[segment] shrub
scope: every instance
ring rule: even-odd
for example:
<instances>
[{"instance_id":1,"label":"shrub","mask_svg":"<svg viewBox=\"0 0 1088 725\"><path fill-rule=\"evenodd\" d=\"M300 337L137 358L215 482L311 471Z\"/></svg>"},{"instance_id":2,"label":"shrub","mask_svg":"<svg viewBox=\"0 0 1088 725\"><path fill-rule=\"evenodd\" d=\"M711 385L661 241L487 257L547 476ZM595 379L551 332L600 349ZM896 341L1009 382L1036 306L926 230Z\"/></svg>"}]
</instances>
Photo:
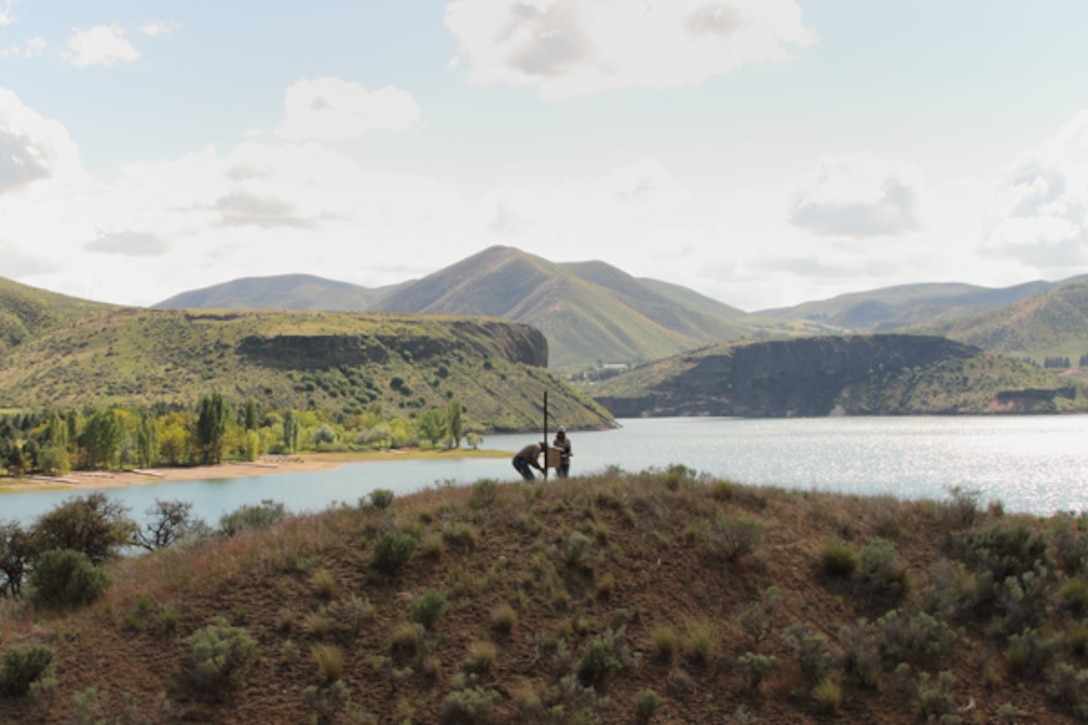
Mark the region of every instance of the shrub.
<instances>
[{"instance_id":1,"label":"shrub","mask_svg":"<svg viewBox=\"0 0 1088 725\"><path fill-rule=\"evenodd\" d=\"M860 569L859 573L863 589L872 595L896 601L906 594L909 588L908 572L898 556L893 542L878 538L863 547L860 553Z\"/></svg>"},{"instance_id":2,"label":"shrub","mask_svg":"<svg viewBox=\"0 0 1088 725\"><path fill-rule=\"evenodd\" d=\"M388 575L395 575L406 565L413 555L417 543L415 538L408 534L394 531L389 531L382 534L375 544L371 565L376 570Z\"/></svg>"},{"instance_id":3,"label":"shrub","mask_svg":"<svg viewBox=\"0 0 1088 725\"><path fill-rule=\"evenodd\" d=\"M948 489L949 499L947 504L949 517L953 525L963 528L968 528L974 523L980 512L981 493L978 489L965 488L961 486L954 486Z\"/></svg>"},{"instance_id":4,"label":"shrub","mask_svg":"<svg viewBox=\"0 0 1088 725\"><path fill-rule=\"evenodd\" d=\"M919 675L915 696L917 706L922 719L945 722L945 716L949 716L953 711L952 692L955 682L955 676L949 671L941 671L936 678L931 677L929 673L923 672Z\"/></svg>"},{"instance_id":5,"label":"shrub","mask_svg":"<svg viewBox=\"0 0 1088 725\"><path fill-rule=\"evenodd\" d=\"M473 687L453 691L448 694L444 700L441 712L441 723L469 724L482 722L493 702L499 695L496 691L483 689L479 687Z\"/></svg>"},{"instance_id":6,"label":"shrub","mask_svg":"<svg viewBox=\"0 0 1088 725\"><path fill-rule=\"evenodd\" d=\"M782 636L783 644L793 650L801 670L812 684L820 682L827 674L832 664L832 656L828 646L826 636L815 632L809 623L803 625L795 623L787 628Z\"/></svg>"},{"instance_id":7,"label":"shrub","mask_svg":"<svg viewBox=\"0 0 1088 725\"><path fill-rule=\"evenodd\" d=\"M777 666L777 660L774 656L761 654L749 651L736 658L736 665L747 687L752 690L757 689L764 680Z\"/></svg>"},{"instance_id":8,"label":"shrub","mask_svg":"<svg viewBox=\"0 0 1088 725\"><path fill-rule=\"evenodd\" d=\"M821 561L823 570L828 576L839 578L848 578L852 576L858 565L858 557L853 548L843 542L833 541L826 543L823 548Z\"/></svg>"},{"instance_id":9,"label":"shrub","mask_svg":"<svg viewBox=\"0 0 1088 725\"><path fill-rule=\"evenodd\" d=\"M395 495L393 491L385 489L374 489L369 495L370 505L377 509L383 510L388 508L392 504Z\"/></svg>"},{"instance_id":10,"label":"shrub","mask_svg":"<svg viewBox=\"0 0 1088 725\"><path fill-rule=\"evenodd\" d=\"M4 651L0 671L0 694L7 696L23 696L30 692L32 685L43 680L55 658L55 652L50 646L39 644L22 646L11 646Z\"/></svg>"},{"instance_id":11,"label":"shrub","mask_svg":"<svg viewBox=\"0 0 1088 725\"><path fill-rule=\"evenodd\" d=\"M371 621L374 617L375 608L369 599L362 599L353 594L346 600L342 602L336 607L336 611L340 614L352 634L358 635L364 623Z\"/></svg>"},{"instance_id":12,"label":"shrub","mask_svg":"<svg viewBox=\"0 0 1088 725\"><path fill-rule=\"evenodd\" d=\"M832 678L825 678L819 682L813 690L812 694L820 709L828 713L837 713L841 707L842 701L842 689L840 684Z\"/></svg>"},{"instance_id":13,"label":"shrub","mask_svg":"<svg viewBox=\"0 0 1088 725\"><path fill-rule=\"evenodd\" d=\"M216 617L206 626L198 630L189 638L190 656L188 667L188 678L196 692L217 698L240 680L248 664L253 660L257 644L244 628L231 626L223 617Z\"/></svg>"},{"instance_id":14,"label":"shrub","mask_svg":"<svg viewBox=\"0 0 1088 725\"><path fill-rule=\"evenodd\" d=\"M1082 718L1088 715L1084 706L1084 695L1086 684L1088 680L1088 669L1077 670L1067 663L1061 662L1056 665L1046 688L1048 695L1056 701L1074 709L1074 712Z\"/></svg>"},{"instance_id":15,"label":"shrub","mask_svg":"<svg viewBox=\"0 0 1088 725\"><path fill-rule=\"evenodd\" d=\"M997 525L969 537L965 559L967 564L975 571L990 573L994 582L1003 582L1006 578L1019 576L1034 571L1038 568L1051 569L1055 566L1048 552L1048 543L1042 534L1034 534L1022 525L1011 527Z\"/></svg>"},{"instance_id":16,"label":"shrub","mask_svg":"<svg viewBox=\"0 0 1088 725\"><path fill-rule=\"evenodd\" d=\"M491 670L497 660L499 652L497 647L494 643L484 640L478 640L471 642L468 648L468 654L465 663L466 668L472 672L481 673L487 672Z\"/></svg>"},{"instance_id":17,"label":"shrub","mask_svg":"<svg viewBox=\"0 0 1088 725\"><path fill-rule=\"evenodd\" d=\"M303 701L310 712L314 713L312 723L331 723L344 721L337 718L350 706L350 691L343 681L338 680L326 687L308 686L303 691ZM366 722L362 719L357 722ZM348 721L355 722L349 718Z\"/></svg>"},{"instance_id":18,"label":"shrub","mask_svg":"<svg viewBox=\"0 0 1088 725\"><path fill-rule=\"evenodd\" d=\"M1061 601L1063 608L1076 615L1082 615L1088 612L1088 583L1081 578L1077 577L1066 581L1061 587L1058 593L1059 598Z\"/></svg>"},{"instance_id":19,"label":"shrub","mask_svg":"<svg viewBox=\"0 0 1088 725\"><path fill-rule=\"evenodd\" d=\"M743 516L726 516L719 511L714 525L709 531L708 549L714 555L732 563L741 557L754 551L761 544L762 534L766 529L766 524L760 520Z\"/></svg>"},{"instance_id":20,"label":"shrub","mask_svg":"<svg viewBox=\"0 0 1088 725\"><path fill-rule=\"evenodd\" d=\"M880 652L886 660L897 663L904 662L919 664L945 654L951 650L957 638L956 633L943 622L924 612L907 615L898 610L891 610L877 620L876 625L879 635L879 644Z\"/></svg>"},{"instance_id":21,"label":"shrub","mask_svg":"<svg viewBox=\"0 0 1088 725\"><path fill-rule=\"evenodd\" d=\"M29 532L25 531L17 522L0 524L0 597L18 594L20 590L33 553L31 538Z\"/></svg>"},{"instance_id":22,"label":"shrub","mask_svg":"<svg viewBox=\"0 0 1088 725\"><path fill-rule=\"evenodd\" d=\"M393 629L391 636L390 649L392 654L397 657L406 660L414 659L420 652L423 640L420 626L410 622L402 622Z\"/></svg>"},{"instance_id":23,"label":"shrub","mask_svg":"<svg viewBox=\"0 0 1088 725\"><path fill-rule=\"evenodd\" d=\"M94 565L86 555L78 551L62 549L45 551L35 561L29 577L32 588L31 600L37 607L63 611L92 603L104 594L109 584L108 576L102 568Z\"/></svg>"},{"instance_id":24,"label":"shrub","mask_svg":"<svg viewBox=\"0 0 1088 725\"><path fill-rule=\"evenodd\" d=\"M493 479L482 479L472 484L470 497L468 503L471 508L476 509L484 509L489 508L496 498L498 483Z\"/></svg>"},{"instance_id":25,"label":"shrub","mask_svg":"<svg viewBox=\"0 0 1088 725\"><path fill-rule=\"evenodd\" d=\"M1088 562L1088 538L1085 534L1084 528L1088 520L1086 516L1082 514L1075 519L1068 515L1060 515L1051 536L1057 557L1057 562L1068 574L1075 574L1083 571Z\"/></svg>"},{"instance_id":26,"label":"shrub","mask_svg":"<svg viewBox=\"0 0 1088 725\"><path fill-rule=\"evenodd\" d=\"M656 658L660 661L665 662L671 662L676 653L678 642L678 637L674 629L667 625L656 625L652 632L652 638L654 646Z\"/></svg>"},{"instance_id":27,"label":"shrub","mask_svg":"<svg viewBox=\"0 0 1088 725\"><path fill-rule=\"evenodd\" d=\"M337 586L335 576L327 569L322 568L313 573L312 579L312 583L319 597L325 600L331 600L335 597Z\"/></svg>"},{"instance_id":28,"label":"shrub","mask_svg":"<svg viewBox=\"0 0 1088 725\"><path fill-rule=\"evenodd\" d=\"M344 656L341 649L333 645L319 644L311 647L311 654L318 665L320 673L327 684L339 681L343 673L344 665Z\"/></svg>"},{"instance_id":29,"label":"shrub","mask_svg":"<svg viewBox=\"0 0 1088 725\"><path fill-rule=\"evenodd\" d=\"M459 522L450 525L443 532L443 537L446 543L457 552L468 553L473 551L475 547L477 539L477 532L472 526L464 523Z\"/></svg>"},{"instance_id":30,"label":"shrub","mask_svg":"<svg viewBox=\"0 0 1088 725\"><path fill-rule=\"evenodd\" d=\"M708 665L714 652L716 633L713 624L707 621L700 621L691 625L685 636L685 649L688 656L692 661L701 666Z\"/></svg>"},{"instance_id":31,"label":"shrub","mask_svg":"<svg viewBox=\"0 0 1088 725\"><path fill-rule=\"evenodd\" d=\"M492 628L505 635L509 635L518 622L518 615L511 605L503 603L494 608L491 612L490 616Z\"/></svg>"},{"instance_id":32,"label":"shrub","mask_svg":"<svg viewBox=\"0 0 1088 725\"><path fill-rule=\"evenodd\" d=\"M142 529L134 528L132 543L148 550L155 550L173 546L187 539L198 537L208 529L206 522L192 515L193 502L165 501L156 499L154 505L146 510L147 522Z\"/></svg>"},{"instance_id":33,"label":"shrub","mask_svg":"<svg viewBox=\"0 0 1088 725\"><path fill-rule=\"evenodd\" d=\"M1011 636L1008 641L1006 656L1010 671L1018 676L1038 677L1054 661L1056 647L1053 639L1041 636L1033 630L1025 629L1021 634Z\"/></svg>"},{"instance_id":34,"label":"shrub","mask_svg":"<svg viewBox=\"0 0 1088 725\"><path fill-rule=\"evenodd\" d=\"M219 528L221 532L228 537L234 536L244 532L266 528L278 522L286 516L284 505L268 499L264 499L259 505L243 505L234 511L221 516Z\"/></svg>"},{"instance_id":35,"label":"shrub","mask_svg":"<svg viewBox=\"0 0 1088 725\"><path fill-rule=\"evenodd\" d=\"M665 704L665 700L655 691L651 689L642 689L636 696L633 705L633 710L636 720L640 723L649 723L652 718L661 708Z\"/></svg>"},{"instance_id":36,"label":"shrub","mask_svg":"<svg viewBox=\"0 0 1088 725\"><path fill-rule=\"evenodd\" d=\"M432 630L437 622L446 612L448 608L446 592L427 587L424 593L410 602L409 609L412 620L420 624L427 630Z\"/></svg>"},{"instance_id":37,"label":"shrub","mask_svg":"<svg viewBox=\"0 0 1088 725\"><path fill-rule=\"evenodd\" d=\"M598 687L603 684L608 677L619 671L623 667L619 658L623 640L623 628L614 632L608 631L590 643L576 666L576 674L581 685Z\"/></svg>"},{"instance_id":38,"label":"shrub","mask_svg":"<svg viewBox=\"0 0 1088 725\"><path fill-rule=\"evenodd\" d=\"M875 687L882 669L882 663L878 641L878 635L874 626L863 619L854 626L844 626L840 631L839 641L843 651L842 666L845 673L855 678L858 683L866 687Z\"/></svg>"}]
</instances>

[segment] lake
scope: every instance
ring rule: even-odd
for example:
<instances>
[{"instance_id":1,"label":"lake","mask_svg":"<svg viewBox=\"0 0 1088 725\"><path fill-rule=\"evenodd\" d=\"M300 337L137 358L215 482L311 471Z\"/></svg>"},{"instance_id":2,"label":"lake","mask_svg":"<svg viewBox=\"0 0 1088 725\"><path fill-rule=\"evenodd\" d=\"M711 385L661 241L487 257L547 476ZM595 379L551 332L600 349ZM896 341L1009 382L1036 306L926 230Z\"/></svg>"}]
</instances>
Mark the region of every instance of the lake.
<instances>
[{"instance_id":1,"label":"lake","mask_svg":"<svg viewBox=\"0 0 1088 725\"><path fill-rule=\"evenodd\" d=\"M574 452L572 474L596 472L613 465L632 472L680 463L698 471L744 483L862 494L889 494L904 498L946 498L948 487L959 486L980 490L983 501L1000 500L1008 510L1048 515L1059 510L1088 510L1088 416L1034 416L1030 417L917 417L773 419L703 418L625 419L617 430L571 434ZM508 458L368 462L346 464L333 471L246 476L231 479L172 482L102 490L140 515L157 499L193 501L195 513L214 525L225 512L269 498L282 503L293 512L319 511L337 502L353 503L377 487L403 494L445 484L467 484L483 478L519 480ZM0 519L28 523L74 494L68 490L0 494ZM487 437L485 447L513 452L536 437L530 434Z\"/></svg>"}]
</instances>

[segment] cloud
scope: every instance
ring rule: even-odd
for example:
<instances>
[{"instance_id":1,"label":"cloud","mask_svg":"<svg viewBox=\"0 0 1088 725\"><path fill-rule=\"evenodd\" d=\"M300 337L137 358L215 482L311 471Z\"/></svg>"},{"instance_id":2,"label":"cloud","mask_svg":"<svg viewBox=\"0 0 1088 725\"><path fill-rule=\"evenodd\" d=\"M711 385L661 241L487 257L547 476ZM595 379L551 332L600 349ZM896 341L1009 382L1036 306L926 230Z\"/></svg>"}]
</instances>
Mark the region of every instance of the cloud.
<instances>
[{"instance_id":1,"label":"cloud","mask_svg":"<svg viewBox=\"0 0 1088 725\"><path fill-rule=\"evenodd\" d=\"M15 245L0 240L0 259L3 259L2 275L10 278L27 277L58 271L61 267L50 260L25 254Z\"/></svg>"},{"instance_id":2,"label":"cloud","mask_svg":"<svg viewBox=\"0 0 1088 725\"><path fill-rule=\"evenodd\" d=\"M152 37L171 34L182 28L182 24L176 20L170 19L152 19L144 22L140 29L140 33L145 36Z\"/></svg>"},{"instance_id":3,"label":"cloud","mask_svg":"<svg viewBox=\"0 0 1088 725\"><path fill-rule=\"evenodd\" d=\"M96 239L83 245L86 251L121 255L132 257L150 257L161 256L169 252L170 246L154 233L128 231L104 233Z\"/></svg>"},{"instance_id":4,"label":"cloud","mask_svg":"<svg viewBox=\"0 0 1088 725\"><path fill-rule=\"evenodd\" d=\"M223 226L254 226L264 229L279 227L304 228L312 226L312 222L294 215L294 208L288 203L279 199L268 197L261 197L244 193L234 193L216 200L214 208L221 216Z\"/></svg>"},{"instance_id":5,"label":"cloud","mask_svg":"<svg viewBox=\"0 0 1088 725\"><path fill-rule=\"evenodd\" d=\"M301 80L291 85L287 90L284 103L286 114L284 122L277 130L279 137L290 140L315 140L328 141L359 138L374 130L406 132L423 128L422 111L410 94L392 86L386 86L376 91L370 91L358 84L328 77L311 80Z\"/></svg>"},{"instance_id":6,"label":"cloud","mask_svg":"<svg viewBox=\"0 0 1088 725\"><path fill-rule=\"evenodd\" d=\"M788 210L790 223L819 236L837 236L859 238L900 235L919 228L919 199L920 173L908 165L878 160L865 154L822 157L815 172L796 179L794 195Z\"/></svg>"},{"instance_id":7,"label":"cloud","mask_svg":"<svg viewBox=\"0 0 1088 725\"><path fill-rule=\"evenodd\" d=\"M814 33L804 25L800 6L793 0L682 0L634 2L630 0L456 0L448 5L444 22L460 43L459 58L465 60L470 81L480 84L504 84L533 88L544 98L559 99L630 88L668 89L698 85L711 77L726 75L747 64L786 61L790 56L787 47L802 48L815 41Z\"/></svg>"},{"instance_id":8,"label":"cloud","mask_svg":"<svg viewBox=\"0 0 1088 725\"><path fill-rule=\"evenodd\" d=\"M15 17L12 11L12 0L6 0L0 7L0 27L5 27L11 24L15 21Z\"/></svg>"},{"instance_id":9,"label":"cloud","mask_svg":"<svg viewBox=\"0 0 1088 725\"><path fill-rule=\"evenodd\" d=\"M22 104L12 91L0 87L0 196L23 189L34 183L52 178L67 169L78 167L78 153L65 128L55 121L48 120Z\"/></svg>"},{"instance_id":10,"label":"cloud","mask_svg":"<svg viewBox=\"0 0 1088 725\"><path fill-rule=\"evenodd\" d=\"M97 25L87 30L76 28L67 43L72 54L66 56L70 63L76 67L101 66L112 66L120 63L135 61L140 57L140 52L125 39L123 29L116 26Z\"/></svg>"},{"instance_id":11,"label":"cloud","mask_svg":"<svg viewBox=\"0 0 1088 725\"><path fill-rule=\"evenodd\" d=\"M37 36L26 39L22 46L16 45L0 48L0 57L17 57L31 58L43 55L48 47L48 43L42 38Z\"/></svg>"},{"instance_id":12,"label":"cloud","mask_svg":"<svg viewBox=\"0 0 1088 725\"><path fill-rule=\"evenodd\" d=\"M987 254L997 257L1010 257L1049 273L1059 273L1074 266L1088 264L1088 108L1078 112L1061 126L1055 134L1040 146L1022 153L1001 172L993 190L987 212L987 224L982 246Z\"/></svg>"}]
</instances>

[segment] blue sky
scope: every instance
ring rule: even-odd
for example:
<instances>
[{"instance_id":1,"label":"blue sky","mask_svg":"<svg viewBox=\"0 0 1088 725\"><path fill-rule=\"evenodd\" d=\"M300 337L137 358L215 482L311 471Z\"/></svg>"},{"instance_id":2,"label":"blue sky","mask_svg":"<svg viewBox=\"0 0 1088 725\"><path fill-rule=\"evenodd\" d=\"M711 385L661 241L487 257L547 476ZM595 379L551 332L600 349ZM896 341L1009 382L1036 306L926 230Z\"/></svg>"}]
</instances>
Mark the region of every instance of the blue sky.
<instances>
[{"instance_id":1,"label":"blue sky","mask_svg":"<svg viewBox=\"0 0 1088 725\"><path fill-rule=\"evenodd\" d=\"M1065 1L927 0L872 2L837 0L450 0L264 3L0 0L0 275L39 287L104 301L144 306L182 291L242 277L304 272L375 287L425 275L494 244L511 245L554 261L603 260L630 273L678 283L748 311L903 283L954 281L996 286L1088 273L1088 2Z\"/></svg>"}]
</instances>

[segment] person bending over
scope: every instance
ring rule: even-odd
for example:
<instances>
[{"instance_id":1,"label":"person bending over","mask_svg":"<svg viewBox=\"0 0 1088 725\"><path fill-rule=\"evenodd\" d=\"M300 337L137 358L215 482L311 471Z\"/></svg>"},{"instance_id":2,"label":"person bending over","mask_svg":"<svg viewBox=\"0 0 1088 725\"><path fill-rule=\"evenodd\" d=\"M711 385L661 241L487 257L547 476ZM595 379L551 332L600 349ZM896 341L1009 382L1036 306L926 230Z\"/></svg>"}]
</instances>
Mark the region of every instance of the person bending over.
<instances>
[{"instance_id":1,"label":"person bending over","mask_svg":"<svg viewBox=\"0 0 1088 725\"><path fill-rule=\"evenodd\" d=\"M544 445L537 443L531 443L522 448L512 459L513 466L523 478L525 480L534 480L534 475L531 468L535 468L544 474L544 469L539 463L539 457L544 449Z\"/></svg>"}]
</instances>

